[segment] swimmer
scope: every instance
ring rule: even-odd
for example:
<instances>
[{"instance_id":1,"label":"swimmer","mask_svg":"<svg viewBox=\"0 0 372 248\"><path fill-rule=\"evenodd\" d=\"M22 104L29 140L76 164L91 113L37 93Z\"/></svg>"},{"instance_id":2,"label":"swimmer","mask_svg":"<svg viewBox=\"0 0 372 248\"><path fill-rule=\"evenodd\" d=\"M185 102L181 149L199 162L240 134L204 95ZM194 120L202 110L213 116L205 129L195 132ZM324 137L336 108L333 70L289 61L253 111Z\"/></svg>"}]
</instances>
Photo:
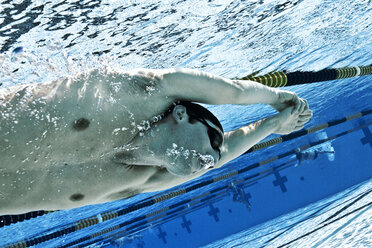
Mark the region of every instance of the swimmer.
<instances>
[{"instance_id":1,"label":"swimmer","mask_svg":"<svg viewBox=\"0 0 372 248\"><path fill-rule=\"evenodd\" d=\"M249 201L249 197L248 194L245 193L243 188L241 187L243 186L238 186L233 183L235 182L233 182L228 185L228 189L232 191L233 195L233 199L231 199L235 202L239 202L245 205L249 210L250 212L252 209L252 207Z\"/></svg>"},{"instance_id":2,"label":"swimmer","mask_svg":"<svg viewBox=\"0 0 372 248\"><path fill-rule=\"evenodd\" d=\"M325 146L326 148L328 144L324 144L323 146L318 146L312 149L308 149L303 151L302 152L300 148L296 148L295 151L296 157L298 161L295 166L296 167L301 165L304 160L313 160L317 159L320 154L327 154L328 160L330 161L334 161L335 153L335 151L333 147L331 145L329 149L324 149Z\"/></svg>"},{"instance_id":3,"label":"swimmer","mask_svg":"<svg viewBox=\"0 0 372 248\"><path fill-rule=\"evenodd\" d=\"M302 129L312 116L307 102L292 92L267 87L252 81L231 80L196 70L182 69L151 70L147 69L127 71L108 69L92 70L67 78L63 78L52 82L10 87L0 89L0 215L17 214L40 210L55 210L68 209L126 198L145 192L165 190L198 177L212 169L218 168L240 155L270 134L287 134ZM279 112L275 115L229 132L224 131L218 119L209 111L196 103L215 104L238 104L245 105L259 103L269 104Z\"/></svg>"}]
</instances>

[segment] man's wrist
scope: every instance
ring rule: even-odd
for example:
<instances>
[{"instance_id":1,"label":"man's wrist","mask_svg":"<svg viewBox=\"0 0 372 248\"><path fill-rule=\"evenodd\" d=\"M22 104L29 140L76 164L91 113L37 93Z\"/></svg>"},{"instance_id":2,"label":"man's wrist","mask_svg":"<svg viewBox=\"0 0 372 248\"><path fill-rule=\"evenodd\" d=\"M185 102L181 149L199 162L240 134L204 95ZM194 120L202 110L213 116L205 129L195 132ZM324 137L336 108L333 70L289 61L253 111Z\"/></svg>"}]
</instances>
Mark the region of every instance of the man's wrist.
<instances>
[{"instance_id":1,"label":"man's wrist","mask_svg":"<svg viewBox=\"0 0 372 248\"><path fill-rule=\"evenodd\" d=\"M279 96L279 90L277 89L268 87L269 95L270 95L267 104L272 105L272 104L276 104L278 102Z\"/></svg>"},{"instance_id":2,"label":"man's wrist","mask_svg":"<svg viewBox=\"0 0 372 248\"><path fill-rule=\"evenodd\" d=\"M275 116L267 117L269 118L264 119L264 123L263 123L266 127L269 132L271 133L275 133L277 131L278 127L278 119L275 114Z\"/></svg>"}]
</instances>

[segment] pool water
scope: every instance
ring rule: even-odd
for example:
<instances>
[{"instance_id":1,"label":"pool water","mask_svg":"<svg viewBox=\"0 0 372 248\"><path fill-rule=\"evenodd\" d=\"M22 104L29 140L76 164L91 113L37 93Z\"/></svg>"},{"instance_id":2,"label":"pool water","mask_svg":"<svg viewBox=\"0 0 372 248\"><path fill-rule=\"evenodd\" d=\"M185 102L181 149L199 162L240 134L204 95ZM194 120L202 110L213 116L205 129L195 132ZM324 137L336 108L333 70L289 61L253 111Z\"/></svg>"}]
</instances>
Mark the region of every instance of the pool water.
<instances>
[{"instance_id":1,"label":"pool water","mask_svg":"<svg viewBox=\"0 0 372 248\"><path fill-rule=\"evenodd\" d=\"M371 204L371 180L354 186L342 192L298 210L275 219L217 241L203 247L272 247L370 247L371 243L370 237L371 233L370 224L372 211Z\"/></svg>"},{"instance_id":2,"label":"pool water","mask_svg":"<svg viewBox=\"0 0 372 248\"><path fill-rule=\"evenodd\" d=\"M49 81L94 67L119 66L128 69L139 68L167 68L180 67L195 68L229 78L241 77L256 72L263 74L275 71L314 71L323 69L372 64L372 1L309 1L196 1L81 1L18 1L0 1L0 87ZM284 247L372 247L371 230L372 127L372 115L368 114L332 127L255 152L244 155L221 168L193 181L169 191L138 195L130 199L52 213L0 228L0 247L34 240L38 247L68 247L72 246L111 247ZM315 116L304 128L316 126L372 109L372 91L371 76L286 87L308 101ZM262 105L241 106L233 105L207 106L220 120L226 132L276 113L270 107ZM306 151L325 150L314 160L303 160L300 164L294 153L280 159L272 159L279 155L307 144L334 136L338 137L324 142ZM271 158L271 162L214 183L212 179L237 171ZM187 188L193 190L157 203L151 201L165 194ZM79 222L93 217L102 221L86 227L75 228ZM103 213L126 213L106 221L102 220ZM45 238L53 232L57 237ZM267 140L278 136L271 135Z\"/></svg>"}]
</instances>

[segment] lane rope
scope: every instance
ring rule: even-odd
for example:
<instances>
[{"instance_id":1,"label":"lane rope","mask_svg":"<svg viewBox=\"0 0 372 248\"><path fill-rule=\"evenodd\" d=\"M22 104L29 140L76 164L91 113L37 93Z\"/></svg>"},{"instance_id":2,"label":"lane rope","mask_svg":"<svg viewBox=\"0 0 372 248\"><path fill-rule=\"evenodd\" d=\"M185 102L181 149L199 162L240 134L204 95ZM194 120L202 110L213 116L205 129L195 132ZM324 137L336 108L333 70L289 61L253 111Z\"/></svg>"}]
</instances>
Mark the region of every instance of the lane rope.
<instances>
[{"instance_id":1,"label":"lane rope","mask_svg":"<svg viewBox=\"0 0 372 248\"><path fill-rule=\"evenodd\" d=\"M364 76L372 74L372 65L367 66L363 66L349 67L330 69L324 69L316 72L310 71L298 71L286 73L285 71L281 72L273 72L260 76L255 76L259 73L254 73L238 79L241 80L248 80L255 81L270 87L281 87L321 82L333 80Z\"/></svg>"},{"instance_id":2,"label":"lane rope","mask_svg":"<svg viewBox=\"0 0 372 248\"><path fill-rule=\"evenodd\" d=\"M274 138L264 142L259 143L253 146L247 151L244 154L250 153L251 152L260 150L264 148L267 148L274 145L279 144L285 141L287 141L319 131L324 129L330 127L352 120L365 116L366 116L372 113L372 108L371 110L367 110L339 119L324 123L307 129L303 129L297 132L292 133L288 135L281 136L277 138Z\"/></svg>"}]
</instances>

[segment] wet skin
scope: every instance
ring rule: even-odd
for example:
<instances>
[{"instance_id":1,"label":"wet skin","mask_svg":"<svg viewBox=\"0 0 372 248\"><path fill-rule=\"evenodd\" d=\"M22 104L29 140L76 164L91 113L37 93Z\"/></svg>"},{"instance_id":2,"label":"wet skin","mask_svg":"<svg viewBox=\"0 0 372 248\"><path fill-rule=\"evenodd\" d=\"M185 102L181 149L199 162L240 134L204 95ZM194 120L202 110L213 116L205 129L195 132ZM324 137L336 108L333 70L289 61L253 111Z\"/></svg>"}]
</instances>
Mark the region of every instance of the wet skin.
<instances>
[{"instance_id":1,"label":"wet skin","mask_svg":"<svg viewBox=\"0 0 372 248\"><path fill-rule=\"evenodd\" d=\"M153 179L161 175L169 177L167 181L171 182L173 177L159 167L154 168L126 165L113 162L113 150L128 143L140 133L138 127L143 122L167 109L174 100L162 95L161 90L157 84L159 80L153 73L137 72L126 74L111 72L103 74L96 71L86 76L82 75L71 79L64 79L43 85L17 86L10 91L3 89L0 93L0 136L0 156L2 160L0 170L0 214L14 214L37 210L64 209L105 202L130 196L135 192L154 191L161 189L165 186L157 186ZM151 104L138 107L138 98L147 99ZM154 89L150 93L145 90L149 85ZM116 85L120 83L120 90Z\"/></svg>"}]
</instances>

